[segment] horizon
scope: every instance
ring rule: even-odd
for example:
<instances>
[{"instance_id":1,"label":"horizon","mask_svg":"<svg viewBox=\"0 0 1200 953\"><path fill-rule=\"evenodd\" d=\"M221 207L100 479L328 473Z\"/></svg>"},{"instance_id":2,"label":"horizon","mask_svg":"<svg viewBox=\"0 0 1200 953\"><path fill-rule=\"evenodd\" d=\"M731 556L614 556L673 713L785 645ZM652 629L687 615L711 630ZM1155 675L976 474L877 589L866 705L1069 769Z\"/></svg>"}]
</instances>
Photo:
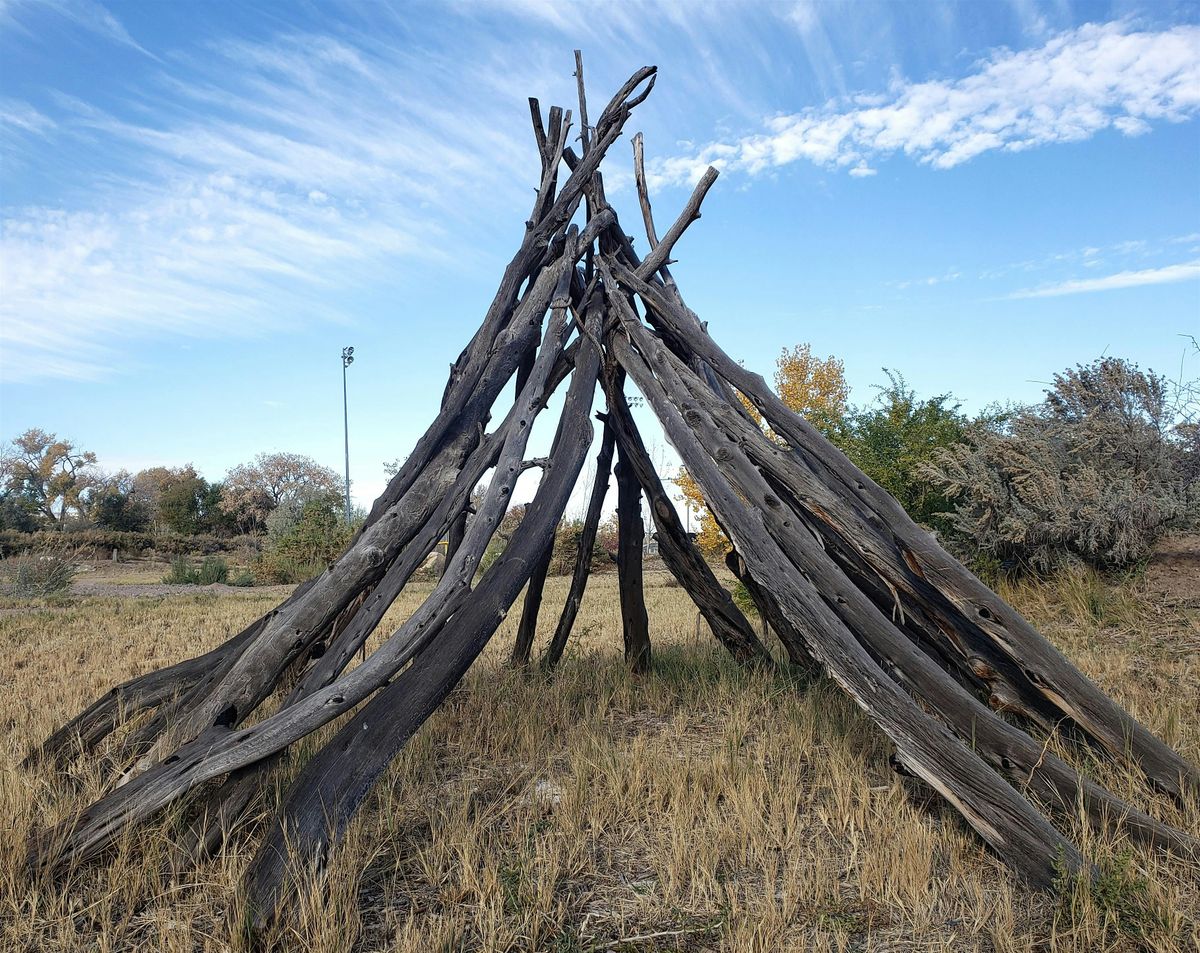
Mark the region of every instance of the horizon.
<instances>
[{"instance_id":1,"label":"horizon","mask_svg":"<svg viewBox=\"0 0 1200 953\"><path fill-rule=\"evenodd\" d=\"M1173 378L1200 376L1185 339L1200 326L1200 8L1188 4L704 5L605 6L516 3L422 5L431 21L414 23L408 7L327 4L302 11L271 3L245 7L11 0L0 5L4 209L0 397L4 440L36 425L97 453L104 470L192 464L211 481L260 452L291 450L342 472L341 347L356 346L349 377L350 453L355 505L366 507L385 484L384 463L404 455L436 412L447 369L478 324L527 217L537 163L525 97L574 108L573 48L581 48L593 110L638 66L657 63L658 83L603 167L614 206L637 223L627 139L643 130L657 218L670 222L709 162L722 173L677 251L679 286L718 342L769 379L780 349L804 342L844 361L853 403L868 403L890 367L922 396L951 393L972 413L995 401L1035 402L1055 371L1109 354ZM649 438L662 433L645 408L637 412ZM533 474L513 502L532 494Z\"/></svg>"}]
</instances>

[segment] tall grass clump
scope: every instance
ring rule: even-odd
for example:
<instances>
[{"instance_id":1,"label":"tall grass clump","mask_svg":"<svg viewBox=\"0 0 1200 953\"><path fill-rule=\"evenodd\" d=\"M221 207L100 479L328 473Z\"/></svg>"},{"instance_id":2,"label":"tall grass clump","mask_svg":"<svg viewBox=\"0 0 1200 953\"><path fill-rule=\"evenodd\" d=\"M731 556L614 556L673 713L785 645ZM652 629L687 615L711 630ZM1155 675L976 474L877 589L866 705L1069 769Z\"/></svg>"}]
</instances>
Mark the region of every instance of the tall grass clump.
<instances>
[{"instance_id":1,"label":"tall grass clump","mask_svg":"<svg viewBox=\"0 0 1200 953\"><path fill-rule=\"evenodd\" d=\"M43 598L64 593L68 590L78 570L76 562L67 554L52 550L45 550L10 557L0 562L0 593L19 598Z\"/></svg>"},{"instance_id":2,"label":"tall grass clump","mask_svg":"<svg viewBox=\"0 0 1200 953\"><path fill-rule=\"evenodd\" d=\"M192 566L183 555L179 555L171 563L169 572L163 579L164 583L175 584L208 585L227 582L229 573L228 565L223 558L211 556L207 557L197 566Z\"/></svg>"}]
</instances>

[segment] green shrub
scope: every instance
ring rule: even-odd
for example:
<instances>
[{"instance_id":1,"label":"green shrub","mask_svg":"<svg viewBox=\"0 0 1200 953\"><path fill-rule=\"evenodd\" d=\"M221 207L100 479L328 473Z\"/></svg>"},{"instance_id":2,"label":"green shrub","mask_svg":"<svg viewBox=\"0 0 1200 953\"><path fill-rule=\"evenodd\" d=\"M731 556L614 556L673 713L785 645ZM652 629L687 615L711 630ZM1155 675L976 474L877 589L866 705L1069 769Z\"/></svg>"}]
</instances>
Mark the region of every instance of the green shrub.
<instances>
[{"instance_id":1,"label":"green shrub","mask_svg":"<svg viewBox=\"0 0 1200 953\"><path fill-rule=\"evenodd\" d=\"M304 504L297 519L289 525L280 521L269 527L268 541L256 566L256 576L273 583L299 583L322 572L342 553L352 536L354 527L347 525L342 514L341 498L331 494L311 500Z\"/></svg>"},{"instance_id":2,"label":"green shrub","mask_svg":"<svg viewBox=\"0 0 1200 953\"><path fill-rule=\"evenodd\" d=\"M1172 935L1171 911L1161 896L1154 892L1131 852L1125 851L1114 857L1101 859L1092 875L1081 872L1074 875L1068 874L1060 860L1055 884L1059 904L1055 914L1056 925L1069 929L1080 923L1099 921L1104 948L1125 947L1119 941L1123 938L1134 941L1134 948L1148 950L1161 949L1157 942Z\"/></svg>"},{"instance_id":3,"label":"green shrub","mask_svg":"<svg viewBox=\"0 0 1200 953\"><path fill-rule=\"evenodd\" d=\"M738 580L731 591L731 597L736 606L749 618L755 618L758 614L758 609L746 585L740 580Z\"/></svg>"},{"instance_id":4,"label":"green shrub","mask_svg":"<svg viewBox=\"0 0 1200 953\"><path fill-rule=\"evenodd\" d=\"M478 574L482 575L487 572L503 553L507 544L507 540L494 536L489 542L481 558L478 569Z\"/></svg>"},{"instance_id":5,"label":"green shrub","mask_svg":"<svg viewBox=\"0 0 1200 953\"><path fill-rule=\"evenodd\" d=\"M8 558L0 562L0 592L6 595L24 598L43 598L63 593L69 589L78 568L75 560L61 552L49 550L33 553L28 553Z\"/></svg>"},{"instance_id":6,"label":"green shrub","mask_svg":"<svg viewBox=\"0 0 1200 953\"><path fill-rule=\"evenodd\" d=\"M38 530L42 520L35 501L28 494L3 490L0 494L0 530L18 533L32 533Z\"/></svg>"},{"instance_id":7,"label":"green shrub","mask_svg":"<svg viewBox=\"0 0 1200 953\"><path fill-rule=\"evenodd\" d=\"M857 466L898 501L916 522L929 524L937 514L950 510L953 506L944 488L930 477L923 467L933 461L939 452L962 442L973 425L948 393L920 400L899 373L885 369L890 385L881 388L877 401L871 406L854 408L845 418L842 431L834 436L834 441Z\"/></svg>"},{"instance_id":8,"label":"green shrub","mask_svg":"<svg viewBox=\"0 0 1200 953\"><path fill-rule=\"evenodd\" d=\"M211 556L205 558L202 562L197 573L199 585L210 585L216 583L225 583L228 578L228 566L223 558Z\"/></svg>"},{"instance_id":9,"label":"green shrub","mask_svg":"<svg viewBox=\"0 0 1200 953\"><path fill-rule=\"evenodd\" d=\"M256 579L254 575L249 570L243 569L229 581L229 585L236 587L251 587L255 585Z\"/></svg>"},{"instance_id":10,"label":"green shrub","mask_svg":"<svg viewBox=\"0 0 1200 953\"><path fill-rule=\"evenodd\" d=\"M195 584L197 580L197 573L190 565L185 557L181 554L172 560L168 574L162 578L165 584Z\"/></svg>"},{"instance_id":11,"label":"green shrub","mask_svg":"<svg viewBox=\"0 0 1200 953\"><path fill-rule=\"evenodd\" d=\"M233 537L219 537L206 534L192 536L130 532L96 528L84 528L61 531L41 531L30 533L0 530L0 555L6 556L67 546L85 558L109 558L114 548L123 554L134 555L153 551L165 556L188 555L236 554L237 559L252 558L262 546L262 538L248 535Z\"/></svg>"},{"instance_id":12,"label":"green shrub","mask_svg":"<svg viewBox=\"0 0 1200 953\"><path fill-rule=\"evenodd\" d=\"M118 531L95 528L63 531L40 531L33 533L0 532L0 554L9 555L47 550L57 550L65 546L82 557L89 555L102 558L110 556L113 548L125 553L138 553L151 549L155 538L148 534Z\"/></svg>"},{"instance_id":13,"label":"green shrub","mask_svg":"<svg viewBox=\"0 0 1200 953\"><path fill-rule=\"evenodd\" d=\"M553 576L572 574L577 560L583 528L583 520L579 519L562 520L556 530L549 574ZM601 546L597 535L592 547L591 572L603 571L613 563L608 554Z\"/></svg>"}]
</instances>

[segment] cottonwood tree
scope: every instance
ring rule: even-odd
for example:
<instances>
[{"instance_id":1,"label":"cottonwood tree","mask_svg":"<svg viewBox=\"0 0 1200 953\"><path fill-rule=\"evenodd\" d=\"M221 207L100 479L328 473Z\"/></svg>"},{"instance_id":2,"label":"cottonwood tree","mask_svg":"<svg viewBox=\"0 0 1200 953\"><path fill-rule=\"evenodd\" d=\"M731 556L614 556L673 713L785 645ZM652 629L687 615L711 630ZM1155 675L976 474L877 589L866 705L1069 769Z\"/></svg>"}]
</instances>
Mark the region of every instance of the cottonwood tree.
<instances>
[{"instance_id":1,"label":"cottonwood tree","mask_svg":"<svg viewBox=\"0 0 1200 953\"><path fill-rule=\"evenodd\" d=\"M31 428L13 439L0 453L0 477L7 492L28 503L47 523L63 525L71 513L82 516L86 505L85 497L97 477L95 452L78 450L71 442L39 428Z\"/></svg>"},{"instance_id":2,"label":"cottonwood tree","mask_svg":"<svg viewBox=\"0 0 1200 953\"><path fill-rule=\"evenodd\" d=\"M786 407L807 420L826 437L832 437L841 430L848 411L849 386L846 381L843 361L833 356L822 358L813 354L810 343L801 343L789 348L783 348L777 360L774 380L776 392ZM679 490L678 499L700 516L696 542L706 555L719 557L729 550L729 542L707 505L698 485L685 468L681 468L674 480ZM762 417L751 401L743 398L742 403L751 418L762 427Z\"/></svg>"},{"instance_id":3,"label":"cottonwood tree","mask_svg":"<svg viewBox=\"0 0 1200 953\"><path fill-rule=\"evenodd\" d=\"M282 452L258 454L252 462L236 466L229 471L222 485L221 508L232 517L243 532L260 531L265 525L267 516L284 502L301 504L325 494L341 494L343 485L337 473L305 455Z\"/></svg>"},{"instance_id":4,"label":"cottonwood tree","mask_svg":"<svg viewBox=\"0 0 1200 953\"><path fill-rule=\"evenodd\" d=\"M895 498L916 521L924 525L936 525L939 516L953 508L942 487L930 478L925 468L944 450L963 443L971 432L995 429L1004 415L988 409L973 419L968 417L950 394L943 394L921 399L900 373L884 368L889 384L878 388L877 398L870 405L855 407L845 415L840 432L833 434L834 443L860 468Z\"/></svg>"},{"instance_id":5,"label":"cottonwood tree","mask_svg":"<svg viewBox=\"0 0 1200 953\"><path fill-rule=\"evenodd\" d=\"M98 526L116 531L141 532L150 527L152 514L149 503L139 495L134 477L126 469L115 473L104 474L97 478L88 498L88 516Z\"/></svg>"},{"instance_id":6,"label":"cottonwood tree","mask_svg":"<svg viewBox=\"0 0 1200 953\"><path fill-rule=\"evenodd\" d=\"M236 522L220 505L223 498L223 486L220 482L210 483L190 464L179 467L158 466L139 471L132 479L132 492L137 501L147 509L152 526L156 532L167 531L188 535L200 533L216 533L231 535L238 530Z\"/></svg>"}]
</instances>

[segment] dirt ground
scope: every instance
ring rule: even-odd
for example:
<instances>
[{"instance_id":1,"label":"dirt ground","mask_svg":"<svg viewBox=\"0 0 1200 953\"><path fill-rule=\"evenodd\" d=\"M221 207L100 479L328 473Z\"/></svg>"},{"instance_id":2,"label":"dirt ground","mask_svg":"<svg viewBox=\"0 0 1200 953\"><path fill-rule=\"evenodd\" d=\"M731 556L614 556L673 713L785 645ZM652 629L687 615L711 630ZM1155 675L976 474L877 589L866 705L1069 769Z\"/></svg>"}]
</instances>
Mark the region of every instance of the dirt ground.
<instances>
[{"instance_id":1,"label":"dirt ground","mask_svg":"<svg viewBox=\"0 0 1200 953\"><path fill-rule=\"evenodd\" d=\"M1200 533L1173 535L1158 542L1145 573L1145 584L1147 591L1162 601L1165 606L1200 608Z\"/></svg>"},{"instance_id":2,"label":"dirt ground","mask_svg":"<svg viewBox=\"0 0 1200 953\"><path fill-rule=\"evenodd\" d=\"M170 563L154 560L114 561L98 560L84 563L72 584L71 596L83 598L123 597L128 598L161 597L191 593L197 594L206 592L222 596L243 597L269 595L277 596L281 601L293 588L287 585L244 587L237 587L216 583L207 586L167 584L162 581L170 568Z\"/></svg>"}]
</instances>

